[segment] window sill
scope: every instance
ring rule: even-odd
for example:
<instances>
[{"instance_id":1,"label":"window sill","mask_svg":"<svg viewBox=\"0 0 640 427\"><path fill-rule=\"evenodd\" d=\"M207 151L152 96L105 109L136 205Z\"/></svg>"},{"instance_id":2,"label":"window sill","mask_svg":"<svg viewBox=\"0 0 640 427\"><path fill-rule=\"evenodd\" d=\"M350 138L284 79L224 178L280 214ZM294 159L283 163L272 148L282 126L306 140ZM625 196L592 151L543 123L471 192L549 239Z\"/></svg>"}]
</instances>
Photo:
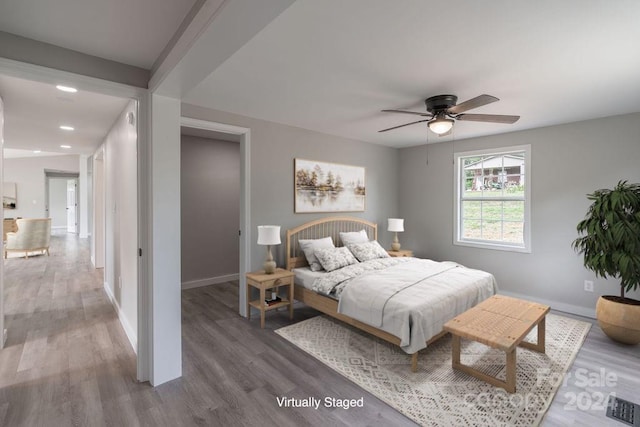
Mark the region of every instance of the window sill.
<instances>
[{"instance_id":1,"label":"window sill","mask_svg":"<svg viewBox=\"0 0 640 427\"><path fill-rule=\"evenodd\" d=\"M503 251L522 253L531 253L531 248L529 247L516 246L504 244L482 241L457 240L452 243L457 246L461 246L472 247L482 249L498 250Z\"/></svg>"}]
</instances>

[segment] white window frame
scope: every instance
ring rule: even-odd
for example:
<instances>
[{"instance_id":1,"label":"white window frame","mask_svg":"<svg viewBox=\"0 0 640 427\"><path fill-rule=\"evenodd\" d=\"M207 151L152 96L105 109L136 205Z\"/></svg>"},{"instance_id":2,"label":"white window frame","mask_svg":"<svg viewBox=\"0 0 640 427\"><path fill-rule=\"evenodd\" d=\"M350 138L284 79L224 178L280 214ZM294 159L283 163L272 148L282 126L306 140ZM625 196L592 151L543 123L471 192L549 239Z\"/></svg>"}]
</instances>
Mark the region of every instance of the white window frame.
<instances>
[{"instance_id":1,"label":"white window frame","mask_svg":"<svg viewBox=\"0 0 640 427\"><path fill-rule=\"evenodd\" d=\"M516 146L496 148L454 153L454 181L455 185L454 192L455 209L454 218L454 234L453 245L527 253L531 253L531 186L532 182L531 165L531 145ZM524 211L523 244L517 244L499 241L476 239L466 239L462 237L462 199L465 183L462 174L463 163L460 159L473 156L491 156L508 154L518 152L524 152L525 185L524 198ZM500 201L505 200L498 198L495 200Z\"/></svg>"}]
</instances>

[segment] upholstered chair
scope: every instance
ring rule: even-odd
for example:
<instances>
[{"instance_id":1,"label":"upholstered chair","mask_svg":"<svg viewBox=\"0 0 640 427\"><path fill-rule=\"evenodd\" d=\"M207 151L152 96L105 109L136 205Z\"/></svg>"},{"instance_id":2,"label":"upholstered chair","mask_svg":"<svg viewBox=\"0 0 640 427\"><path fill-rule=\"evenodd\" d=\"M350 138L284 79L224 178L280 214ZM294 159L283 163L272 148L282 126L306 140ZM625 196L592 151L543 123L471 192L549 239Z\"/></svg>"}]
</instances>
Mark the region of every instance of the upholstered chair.
<instances>
[{"instance_id":1,"label":"upholstered chair","mask_svg":"<svg viewBox=\"0 0 640 427\"><path fill-rule=\"evenodd\" d=\"M51 218L30 218L28 219L16 219L18 229L17 232L11 232L7 233L7 240L5 246L4 256L6 260L8 251L25 252L25 258L28 258L29 253L41 251L49 256L49 248L51 232Z\"/></svg>"}]
</instances>

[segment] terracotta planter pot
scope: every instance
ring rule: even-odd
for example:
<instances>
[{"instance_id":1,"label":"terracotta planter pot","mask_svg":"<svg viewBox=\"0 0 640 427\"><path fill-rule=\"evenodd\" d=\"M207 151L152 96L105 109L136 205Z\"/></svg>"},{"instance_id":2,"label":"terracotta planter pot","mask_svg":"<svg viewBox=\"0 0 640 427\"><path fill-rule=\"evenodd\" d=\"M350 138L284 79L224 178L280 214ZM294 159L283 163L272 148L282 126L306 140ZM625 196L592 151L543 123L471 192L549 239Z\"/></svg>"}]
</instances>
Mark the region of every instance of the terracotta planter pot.
<instances>
[{"instance_id":1,"label":"terracotta planter pot","mask_svg":"<svg viewBox=\"0 0 640 427\"><path fill-rule=\"evenodd\" d=\"M616 341L627 344L634 345L640 343L640 301L628 298L623 298L616 296L607 295L600 297L597 303L596 310L597 319L601 328L608 337Z\"/></svg>"}]
</instances>

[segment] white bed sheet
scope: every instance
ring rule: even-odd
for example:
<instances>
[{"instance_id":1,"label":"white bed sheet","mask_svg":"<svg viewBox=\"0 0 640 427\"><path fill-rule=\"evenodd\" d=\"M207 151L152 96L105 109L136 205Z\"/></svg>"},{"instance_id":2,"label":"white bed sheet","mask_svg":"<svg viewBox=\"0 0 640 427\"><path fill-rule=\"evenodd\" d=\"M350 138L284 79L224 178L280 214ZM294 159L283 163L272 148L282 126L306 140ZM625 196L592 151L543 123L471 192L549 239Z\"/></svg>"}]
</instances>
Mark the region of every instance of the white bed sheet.
<instances>
[{"instance_id":1,"label":"white bed sheet","mask_svg":"<svg viewBox=\"0 0 640 427\"><path fill-rule=\"evenodd\" d=\"M406 352L411 354L426 347L426 342L438 334L446 322L493 295L498 291L494 276L486 272L467 268L451 262L438 262L414 258L411 261L357 277L351 280L342 293L340 299L339 312L395 335L401 339L400 347Z\"/></svg>"},{"instance_id":2,"label":"white bed sheet","mask_svg":"<svg viewBox=\"0 0 640 427\"><path fill-rule=\"evenodd\" d=\"M293 268L291 271L295 273L295 277L294 281L296 285L302 286L313 291L312 286L314 282L317 278L327 274L327 271L313 271L308 267Z\"/></svg>"},{"instance_id":3,"label":"white bed sheet","mask_svg":"<svg viewBox=\"0 0 640 427\"><path fill-rule=\"evenodd\" d=\"M324 295L337 295L339 299L338 312L382 330L401 339L400 347L406 352L411 354L426 347L426 342L438 334L446 322L496 293L497 289L495 278L487 272L469 269L452 262L442 262L413 258L391 258L370 261L348 266L326 274L314 282L313 290Z\"/></svg>"}]
</instances>

